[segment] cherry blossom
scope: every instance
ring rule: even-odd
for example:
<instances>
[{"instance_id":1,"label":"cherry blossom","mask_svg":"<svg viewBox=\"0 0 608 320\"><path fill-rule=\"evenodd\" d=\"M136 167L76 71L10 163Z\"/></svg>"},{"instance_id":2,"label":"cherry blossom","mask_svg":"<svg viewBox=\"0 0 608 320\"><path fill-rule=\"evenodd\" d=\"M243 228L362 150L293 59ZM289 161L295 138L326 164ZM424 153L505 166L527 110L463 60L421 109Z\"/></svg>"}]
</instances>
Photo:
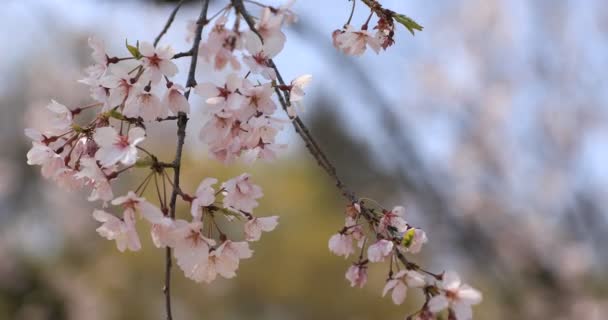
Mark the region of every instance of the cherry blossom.
<instances>
[{"instance_id":1,"label":"cherry blossom","mask_svg":"<svg viewBox=\"0 0 608 320\"><path fill-rule=\"evenodd\" d=\"M426 234L422 229L413 228L408 230L404 236L407 241L405 241L404 246L406 247L406 251L413 254L419 253L421 251L422 247L428 240Z\"/></svg>"},{"instance_id":2,"label":"cherry blossom","mask_svg":"<svg viewBox=\"0 0 608 320\"><path fill-rule=\"evenodd\" d=\"M339 256L344 256L346 259L349 255L354 253L354 248L352 243L353 239L351 235L341 233L337 233L331 237L328 244L330 251Z\"/></svg>"},{"instance_id":3,"label":"cherry blossom","mask_svg":"<svg viewBox=\"0 0 608 320\"><path fill-rule=\"evenodd\" d=\"M142 128L136 127L130 129L127 136L120 135L113 127L103 127L101 128L97 128L93 137L100 148L95 155L95 158L100 162L102 166L107 167L115 164L119 162L127 166L135 164L137 157L137 151L136 146L145 139L145 132Z\"/></svg>"},{"instance_id":4,"label":"cherry blossom","mask_svg":"<svg viewBox=\"0 0 608 320\"><path fill-rule=\"evenodd\" d=\"M140 42L139 50L143 57L142 60L142 64L145 68L144 74L142 76L153 83L158 83L161 79L163 75L169 78L174 76L178 72L178 68L171 60L174 54L172 49L168 46L155 48L150 42Z\"/></svg>"},{"instance_id":5,"label":"cherry blossom","mask_svg":"<svg viewBox=\"0 0 608 320\"><path fill-rule=\"evenodd\" d=\"M390 227L394 228L398 232L405 232L408 227L407 222L403 218L405 210L402 206L398 206L389 211L384 213L383 217L380 220L380 226L381 230L386 230Z\"/></svg>"},{"instance_id":6,"label":"cherry blossom","mask_svg":"<svg viewBox=\"0 0 608 320\"><path fill-rule=\"evenodd\" d=\"M178 265L184 272L185 276L197 282L205 281L210 282L211 277L215 278L214 270L208 269L209 253L210 246L215 245L215 240L204 237L201 233L202 223L197 221L189 223L183 220L176 220L174 229L171 236L172 240L173 252Z\"/></svg>"},{"instance_id":7,"label":"cherry blossom","mask_svg":"<svg viewBox=\"0 0 608 320\"><path fill-rule=\"evenodd\" d=\"M179 84L171 83L171 86L167 90L162 100L162 109L168 109L174 114L178 114L179 112L190 113L190 105L188 101L183 94L185 88ZM161 112L158 113L161 114Z\"/></svg>"},{"instance_id":8,"label":"cherry blossom","mask_svg":"<svg viewBox=\"0 0 608 320\"><path fill-rule=\"evenodd\" d=\"M168 108L169 104L163 104L158 96L151 92L143 90L136 94L129 96L125 103L125 107L123 111L124 116L135 118L140 117L145 121L152 121L159 117L166 117L168 114Z\"/></svg>"},{"instance_id":9,"label":"cherry blossom","mask_svg":"<svg viewBox=\"0 0 608 320\"><path fill-rule=\"evenodd\" d=\"M389 255L390 255L393 249L394 245L392 241L384 240L386 239L382 239L369 246L367 253L370 262L379 262L383 261Z\"/></svg>"},{"instance_id":10,"label":"cherry blossom","mask_svg":"<svg viewBox=\"0 0 608 320\"><path fill-rule=\"evenodd\" d=\"M136 94L136 92L142 89L134 84L137 84L137 79L130 76L127 70L125 70L121 67L117 66L110 70L110 73L100 79L99 84L104 90L108 92L107 97L107 104L110 106L115 106L123 104L129 96ZM101 98L105 98L102 93Z\"/></svg>"},{"instance_id":11,"label":"cherry blossom","mask_svg":"<svg viewBox=\"0 0 608 320\"><path fill-rule=\"evenodd\" d=\"M63 158L59 155L51 148L43 144L37 142L33 142L32 148L28 151L27 156L27 165L40 165L43 177L48 178L55 177L60 169L64 168L64 162Z\"/></svg>"},{"instance_id":12,"label":"cherry blossom","mask_svg":"<svg viewBox=\"0 0 608 320\"><path fill-rule=\"evenodd\" d=\"M250 81L244 79L243 83L242 94L245 98L243 105L244 112L239 113L239 120L245 121L257 113L272 114L276 109L276 105L272 99L273 92L273 88L271 83L254 86Z\"/></svg>"},{"instance_id":13,"label":"cherry blossom","mask_svg":"<svg viewBox=\"0 0 608 320\"><path fill-rule=\"evenodd\" d=\"M104 75L110 63L109 58L107 54L105 49L105 45L103 41L95 37L89 37L88 42L89 46L94 50L91 55L95 63L86 69L88 76L86 81L90 81L94 79L98 79Z\"/></svg>"},{"instance_id":14,"label":"cherry blossom","mask_svg":"<svg viewBox=\"0 0 608 320\"><path fill-rule=\"evenodd\" d=\"M67 131L71 127L72 123L72 112L65 106L56 102L56 101L52 100L52 101L48 106L47 104L47 109L51 111L51 117L49 121L53 132L62 133Z\"/></svg>"},{"instance_id":15,"label":"cherry blossom","mask_svg":"<svg viewBox=\"0 0 608 320\"><path fill-rule=\"evenodd\" d=\"M292 104L289 108L288 111L290 117L295 117L298 110L296 109L302 109L301 102L305 95L304 89L309 85L312 80L312 75L307 74L298 77L291 81L289 90L290 96L290 100Z\"/></svg>"},{"instance_id":16,"label":"cherry blossom","mask_svg":"<svg viewBox=\"0 0 608 320\"><path fill-rule=\"evenodd\" d=\"M227 76L225 84L221 87L219 87L211 83L203 83L196 86L194 92L205 99L205 102L211 106L210 112L217 112L221 110L236 110L241 108L244 98L237 91L242 88L242 84L243 80L236 74L232 73Z\"/></svg>"},{"instance_id":17,"label":"cherry blossom","mask_svg":"<svg viewBox=\"0 0 608 320\"><path fill-rule=\"evenodd\" d=\"M381 44L374 34L372 34L366 30L357 30L351 25L346 25L344 30L336 30L333 34L333 43L336 48L348 55L361 56L365 51L366 47L370 47L374 52L379 53L381 46Z\"/></svg>"},{"instance_id":18,"label":"cherry blossom","mask_svg":"<svg viewBox=\"0 0 608 320\"><path fill-rule=\"evenodd\" d=\"M263 193L260 187L252 183L251 183L249 174L244 173L237 177L229 180L223 183L222 187L225 191L224 192L225 196L223 202L225 208L230 208L243 211L248 213L252 212L254 208L258 206L256 199L263 197Z\"/></svg>"},{"instance_id":19,"label":"cherry blossom","mask_svg":"<svg viewBox=\"0 0 608 320\"><path fill-rule=\"evenodd\" d=\"M448 308L452 310L458 320L468 320L472 318L472 311L471 306L480 303L482 300L482 295L480 292L466 284L462 283L460 278L457 273L451 271L443 274L443 279L439 282L440 294L435 296L430 300L428 305L431 312L436 313Z\"/></svg>"},{"instance_id":20,"label":"cherry blossom","mask_svg":"<svg viewBox=\"0 0 608 320\"><path fill-rule=\"evenodd\" d=\"M142 197L138 197L133 191L129 191L127 195L115 198L111 203L114 205L122 205L125 211L136 211L140 213L142 217L148 221L153 224L158 224L168 226L172 224L172 222L170 218L165 217L161 210L157 207L152 204Z\"/></svg>"},{"instance_id":21,"label":"cherry blossom","mask_svg":"<svg viewBox=\"0 0 608 320\"><path fill-rule=\"evenodd\" d=\"M262 231L269 232L275 229L278 224L278 216L271 216L267 217L263 217L259 218L255 217L251 219L244 225L244 229L245 235L247 241L257 241L260 239Z\"/></svg>"},{"instance_id":22,"label":"cherry blossom","mask_svg":"<svg viewBox=\"0 0 608 320\"><path fill-rule=\"evenodd\" d=\"M268 80L276 80L276 73L274 69L268 65L270 59L277 55L282 49L283 43L280 37L272 37L262 42L258 35L250 31L244 35L245 41L245 46L250 55L243 57L243 60L247 65L252 73L261 75Z\"/></svg>"},{"instance_id":23,"label":"cherry blossom","mask_svg":"<svg viewBox=\"0 0 608 320\"><path fill-rule=\"evenodd\" d=\"M205 178L199 185L197 189L195 194L196 196L191 205L191 213L194 218L200 219L201 215L201 207L205 207L210 205L215 202L215 190L211 186L217 183L219 181L214 178Z\"/></svg>"},{"instance_id":24,"label":"cherry blossom","mask_svg":"<svg viewBox=\"0 0 608 320\"><path fill-rule=\"evenodd\" d=\"M402 304L405 300L408 288L419 288L425 286L425 280L423 275L415 271L411 270L400 270L395 276L388 280L383 290L383 296L385 296L388 292L392 290L392 299L394 303L398 305Z\"/></svg>"},{"instance_id":25,"label":"cherry blossom","mask_svg":"<svg viewBox=\"0 0 608 320\"><path fill-rule=\"evenodd\" d=\"M346 279L350 282L351 287L357 286L361 288L366 284L367 280L367 266L359 264L354 264L350 266L345 275Z\"/></svg>"},{"instance_id":26,"label":"cherry blossom","mask_svg":"<svg viewBox=\"0 0 608 320\"><path fill-rule=\"evenodd\" d=\"M123 252L127 249L133 251L137 251L141 249L141 245L135 226L135 219L132 211L126 212L122 220L113 215L102 210L94 210L93 217L102 224L96 231L103 237L109 240L115 240L118 250Z\"/></svg>"},{"instance_id":27,"label":"cherry blossom","mask_svg":"<svg viewBox=\"0 0 608 320\"><path fill-rule=\"evenodd\" d=\"M206 277L203 281L210 282L216 278L216 274L218 274L225 278L232 278L236 276L236 271L239 265L239 260L252 257L253 251L249 249L249 246L247 242L234 242L227 240L214 250L210 251L209 258L206 268Z\"/></svg>"},{"instance_id":28,"label":"cherry blossom","mask_svg":"<svg viewBox=\"0 0 608 320\"><path fill-rule=\"evenodd\" d=\"M79 179L84 179L94 187L88 199L90 201L102 200L106 202L112 200L114 197L111 186L105 174L99 166L94 158L88 157L84 157L80 159L80 171L74 175Z\"/></svg>"},{"instance_id":29,"label":"cherry blossom","mask_svg":"<svg viewBox=\"0 0 608 320\"><path fill-rule=\"evenodd\" d=\"M234 53L235 50L241 49L242 45L240 34L225 27L227 20L227 16L222 16L216 20L216 22L212 30L209 34L207 41L200 44L199 55L204 58L207 63L213 61L214 69L217 70L222 70L229 63L234 70L240 70L240 63Z\"/></svg>"}]
</instances>

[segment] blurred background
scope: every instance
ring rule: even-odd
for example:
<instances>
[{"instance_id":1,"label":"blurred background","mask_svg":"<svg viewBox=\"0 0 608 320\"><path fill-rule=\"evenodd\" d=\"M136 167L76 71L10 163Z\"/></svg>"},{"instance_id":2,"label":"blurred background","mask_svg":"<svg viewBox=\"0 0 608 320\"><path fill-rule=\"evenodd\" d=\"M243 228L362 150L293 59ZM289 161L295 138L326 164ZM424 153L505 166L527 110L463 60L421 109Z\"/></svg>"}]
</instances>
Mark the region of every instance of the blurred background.
<instances>
[{"instance_id":1,"label":"blurred background","mask_svg":"<svg viewBox=\"0 0 608 320\"><path fill-rule=\"evenodd\" d=\"M409 222L426 230L430 241L416 261L434 271L455 269L484 293L484 302L473 310L477 319L605 319L608 312L608 251L605 246L608 241L608 85L608 12L602 0L563 1L547 0L382 0L384 6L413 17L426 28L414 37L400 27L395 46L377 56L371 51L356 59L343 56L332 47L330 33L345 22L350 9L349 1L299 1L294 8L301 20L287 30L288 44L276 61L287 80L306 73L315 76L305 101L305 120L346 181L359 195L376 199L387 207L406 205ZM174 5L165 1L5 0L0 6L0 162L0 319L164 319L162 283L164 251L154 248L148 236L140 233L144 248L141 252L120 254L113 243L98 236L86 194L66 192L40 177L39 168L26 165L25 154L31 145L22 132L25 127L35 126L41 110L52 98L72 108L91 102L86 86L76 83L91 60L87 39L92 34L104 39L110 52L124 56L124 39L150 41L158 34ZM242 263L236 279L215 281L211 285L196 284L174 269L174 319L401 319L418 308L422 297L412 293L403 307L381 297L386 269L372 267L367 287L352 290L343 275L350 262L329 253L326 240L341 228L345 203L288 126L282 138L290 147L276 163L226 167L209 158L196 137L200 118L195 111L188 132L184 189L192 191L203 177L228 178L247 170L266 192L257 215L280 214L280 227L254 244L255 257ZM163 42L178 51L187 51L186 24L199 13L198 0L184 6ZM169 160L173 155L174 127L161 125L144 144ZM206 64L199 67L198 81L219 79ZM352 24L359 27L370 12L360 3ZM227 1L212 1L210 12L214 12ZM116 189L125 190L136 183L135 177ZM187 59L180 59L179 70L186 70Z\"/></svg>"}]
</instances>

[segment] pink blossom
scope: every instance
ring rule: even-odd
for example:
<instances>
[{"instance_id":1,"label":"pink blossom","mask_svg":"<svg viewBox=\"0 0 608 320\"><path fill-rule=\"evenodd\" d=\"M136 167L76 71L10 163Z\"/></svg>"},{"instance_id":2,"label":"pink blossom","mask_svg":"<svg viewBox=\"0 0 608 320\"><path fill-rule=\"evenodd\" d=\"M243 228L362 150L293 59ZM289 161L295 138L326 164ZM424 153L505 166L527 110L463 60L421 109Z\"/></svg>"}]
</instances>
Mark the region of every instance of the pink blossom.
<instances>
[{"instance_id":1,"label":"pink blossom","mask_svg":"<svg viewBox=\"0 0 608 320\"><path fill-rule=\"evenodd\" d=\"M160 209L142 197L138 197L133 191L129 191L127 195L115 198L111 203L114 205L122 205L125 211L138 211L144 219L153 224L159 224L167 226L171 224L172 222L170 218L164 216L164 215Z\"/></svg>"},{"instance_id":2,"label":"pink blossom","mask_svg":"<svg viewBox=\"0 0 608 320\"><path fill-rule=\"evenodd\" d=\"M126 212L122 220L113 215L101 210L95 210L93 213L93 217L102 224L96 231L103 237L109 240L115 240L119 251L123 252L127 249L134 251L141 249L141 245L135 226L135 219L132 211L130 212Z\"/></svg>"},{"instance_id":3,"label":"pink blossom","mask_svg":"<svg viewBox=\"0 0 608 320\"><path fill-rule=\"evenodd\" d=\"M183 94L184 89L181 85L177 84L172 84L170 88L168 88L163 98L162 103L163 109L169 109L172 113L176 115L180 112L189 113L190 111L190 105L188 101Z\"/></svg>"},{"instance_id":4,"label":"pink blossom","mask_svg":"<svg viewBox=\"0 0 608 320\"><path fill-rule=\"evenodd\" d=\"M472 318L472 311L471 306L480 303L482 300L482 293L466 284L462 283L460 278L456 272L447 272L443 274L443 279L437 284L440 289L440 294L435 296L430 300L428 305L431 312L436 313L447 308L453 310L457 320L468 320Z\"/></svg>"},{"instance_id":5,"label":"pink blossom","mask_svg":"<svg viewBox=\"0 0 608 320\"><path fill-rule=\"evenodd\" d=\"M283 46L283 43L280 37L272 37L262 43L258 35L250 31L245 34L245 38L246 48L250 54L250 56L244 56L243 60L254 74L258 74L269 80L276 80L276 72L268 64L269 60L278 54L281 50Z\"/></svg>"},{"instance_id":6,"label":"pink blossom","mask_svg":"<svg viewBox=\"0 0 608 320\"><path fill-rule=\"evenodd\" d=\"M392 251L394 246L393 242L385 239L382 239L371 245L368 248L367 255L370 262L379 262L384 261L385 258L390 255Z\"/></svg>"},{"instance_id":7,"label":"pink blossom","mask_svg":"<svg viewBox=\"0 0 608 320\"><path fill-rule=\"evenodd\" d=\"M334 30L333 37L333 42L335 47L348 55L360 56L364 53L367 46L369 47L377 53L380 52L381 44L376 37L366 30L356 30L350 25L346 25L343 31Z\"/></svg>"},{"instance_id":8,"label":"pink blossom","mask_svg":"<svg viewBox=\"0 0 608 320\"><path fill-rule=\"evenodd\" d=\"M256 25L256 29L263 38L264 40L264 51L271 57L276 56L283 48L286 41L286 35L281 31L281 27L283 20L283 15L273 14L270 8L266 7L262 12L260 19ZM259 39L259 37L250 31L249 33L253 35ZM246 41L251 41L248 36ZM258 50L251 51L253 53ZM273 47L273 50L268 48Z\"/></svg>"},{"instance_id":9,"label":"pink blossom","mask_svg":"<svg viewBox=\"0 0 608 320\"><path fill-rule=\"evenodd\" d=\"M72 121L72 112L67 107L53 100L48 106L47 104L47 109L51 111L51 116L49 120L53 133L63 133L71 129Z\"/></svg>"},{"instance_id":10,"label":"pink blossom","mask_svg":"<svg viewBox=\"0 0 608 320\"><path fill-rule=\"evenodd\" d=\"M245 98L243 105L243 111L239 113L239 118L241 121L245 121L249 118L258 113L270 115L276 110L276 105L272 98L273 92L273 88L271 83L254 86L250 81L244 79L242 93Z\"/></svg>"},{"instance_id":11,"label":"pink blossom","mask_svg":"<svg viewBox=\"0 0 608 320\"><path fill-rule=\"evenodd\" d=\"M201 207L209 206L215 202L215 191L212 186L214 184L218 182L218 180L214 178L205 178L199 185L197 189L195 194L195 198L191 204L191 212L192 216L196 219L201 219Z\"/></svg>"},{"instance_id":12,"label":"pink blossom","mask_svg":"<svg viewBox=\"0 0 608 320\"><path fill-rule=\"evenodd\" d=\"M93 137L95 142L99 145L100 149L96 152L95 157L100 162L103 167L107 167L115 164L119 162L127 166L135 164L137 157L137 151L136 146L145 139L145 132L142 128L136 127L130 129L127 136L119 135L113 127L103 127L101 128L97 128Z\"/></svg>"},{"instance_id":13,"label":"pink blossom","mask_svg":"<svg viewBox=\"0 0 608 320\"><path fill-rule=\"evenodd\" d=\"M208 268L209 262L209 247L215 245L215 241L204 237L201 233L202 223L197 221L189 223L183 220L176 220L174 229L172 233L172 240L173 252L178 265L184 272L185 276L197 282L205 281L209 282L215 278L215 271Z\"/></svg>"},{"instance_id":14,"label":"pink blossom","mask_svg":"<svg viewBox=\"0 0 608 320\"><path fill-rule=\"evenodd\" d=\"M223 202L225 208L232 208L236 210L241 210L248 213L252 212L254 208L258 206L256 199L261 198L263 195L262 189L258 186L250 182L250 174L245 173L237 177L224 182L222 186L225 191L224 194L225 196Z\"/></svg>"},{"instance_id":15,"label":"pink blossom","mask_svg":"<svg viewBox=\"0 0 608 320\"><path fill-rule=\"evenodd\" d=\"M383 290L383 297L392 289L392 299L394 303L398 305L402 304L405 300L408 288L419 288L425 286L425 280L423 275L415 271L411 270L400 270L395 276L388 280Z\"/></svg>"},{"instance_id":16,"label":"pink blossom","mask_svg":"<svg viewBox=\"0 0 608 320\"><path fill-rule=\"evenodd\" d=\"M259 218L255 217L251 219L244 225L244 229L245 235L247 241L257 241L260 239L262 231L269 232L275 229L278 224L278 216L271 216L267 217L263 217Z\"/></svg>"},{"instance_id":17,"label":"pink blossom","mask_svg":"<svg viewBox=\"0 0 608 320\"><path fill-rule=\"evenodd\" d=\"M99 86L108 91L107 96L107 104L112 107L123 104L129 96L137 93L137 91L142 89L134 84L136 84L135 79L130 76L127 71L121 67L117 66L110 70L111 72L99 80ZM100 93L99 97L103 98L103 94Z\"/></svg>"},{"instance_id":18,"label":"pink blossom","mask_svg":"<svg viewBox=\"0 0 608 320\"><path fill-rule=\"evenodd\" d=\"M94 65L89 66L86 71L89 77L83 81L89 81L94 79L98 79L105 74L109 64L109 59L105 49L105 46L103 41L95 37L89 37L88 42L89 46L94 50L91 55L95 63Z\"/></svg>"},{"instance_id":19,"label":"pink blossom","mask_svg":"<svg viewBox=\"0 0 608 320\"><path fill-rule=\"evenodd\" d=\"M33 142L32 147L27 154L27 165L39 165L42 167L41 170L43 177L47 178L51 178L56 176L59 171L65 167L63 158L59 155L52 149L46 145L37 142Z\"/></svg>"},{"instance_id":20,"label":"pink blossom","mask_svg":"<svg viewBox=\"0 0 608 320\"><path fill-rule=\"evenodd\" d=\"M350 281L351 287L357 286L361 288L366 284L367 280L367 267L363 265L358 264L354 264L350 266L345 275L346 279Z\"/></svg>"},{"instance_id":21,"label":"pink blossom","mask_svg":"<svg viewBox=\"0 0 608 320\"><path fill-rule=\"evenodd\" d=\"M76 178L81 179L86 179L87 183L92 184L93 189L88 199L90 201L94 201L98 200L109 201L114 198L110 184L106 176L93 157L84 157L80 159L80 171L76 174Z\"/></svg>"},{"instance_id":22,"label":"pink blossom","mask_svg":"<svg viewBox=\"0 0 608 320\"><path fill-rule=\"evenodd\" d=\"M207 271L205 281L210 282L216 278L216 274L218 274L225 278L232 278L236 276L236 271L239 265L239 260L249 258L252 256L253 251L249 249L249 246L247 242L234 242L227 240L214 250L210 251L208 263L206 267Z\"/></svg>"},{"instance_id":23,"label":"pink blossom","mask_svg":"<svg viewBox=\"0 0 608 320\"><path fill-rule=\"evenodd\" d=\"M339 256L344 256L346 259L349 255L354 253L354 248L352 243L353 239L351 235L342 233L338 233L330 237L328 245L331 252Z\"/></svg>"},{"instance_id":24,"label":"pink blossom","mask_svg":"<svg viewBox=\"0 0 608 320\"><path fill-rule=\"evenodd\" d=\"M126 100L124 109L123 110L123 115L134 118L140 117L145 121L153 121L158 117L166 117L168 114L168 104L163 104L158 96L149 91L141 90L138 94L132 95Z\"/></svg>"},{"instance_id":25,"label":"pink blossom","mask_svg":"<svg viewBox=\"0 0 608 320\"><path fill-rule=\"evenodd\" d=\"M243 79L233 73L227 76L225 84L221 87L219 87L211 83L203 83L196 86L194 92L198 95L204 98L206 103L211 107L211 112L214 113L223 110L236 110L241 108L243 103L244 98L237 91L242 88L242 83Z\"/></svg>"},{"instance_id":26,"label":"pink blossom","mask_svg":"<svg viewBox=\"0 0 608 320\"><path fill-rule=\"evenodd\" d=\"M397 206L391 211L385 212L383 216L380 220L380 229L384 231L391 227L395 229L396 231L401 233L406 231L408 227L407 222L401 217L404 216L405 209L401 206Z\"/></svg>"},{"instance_id":27,"label":"pink blossom","mask_svg":"<svg viewBox=\"0 0 608 320\"><path fill-rule=\"evenodd\" d=\"M312 75L303 75L291 81L289 95L291 104L288 108L287 112L290 117L296 117L298 112L303 112L302 101L305 94L304 89L312 80Z\"/></svg>"},{"instance_id":28,"label":"pink blossom","mask_svg":"<svg viewBox=\"0 0 608 320\"><path fill-rule=\"evenodd\" d=\"M174 76L178 72L178 68L171 60L174 54L172 49L168 46L155 48L150 42L141 42L139 49L143 57L142 60L142 64L145 68L144 74L142 76L153 83L158 83L161 79L163 75L169 78Z\"/></svg>"},{"instance_id":29,"label":"pink blossom","mask_svg":"<svg viewBox=\"0 0 608 320\"><path fill-rule=\"evenodd\" d=\"M225 27L227 20L227 16L223 16L218 18L206 41L201 43L199 51L199 55L204 58L206 62L211 62L213 59L214 70L222 70L226 65L230 64L234 70L240 69L240 63L233 53L236 50L242 48L242 41L239 33L230 30Z\"/></svg>"},{"instance_id":30,"label":"pink blossom","mask_svg":"<svg viewBox=\"0 0 608 320\"><path fill-rule=\"evenodd\" d=\"M414 254L418 253L420 252L422 247L428 240L428 239L425 232L424 231L420 229L415 228L413 229L408 230L408 233L413 231L413 235L409 243L409 246L407 246L407 252Z\"/></svg>"}]
</instances>

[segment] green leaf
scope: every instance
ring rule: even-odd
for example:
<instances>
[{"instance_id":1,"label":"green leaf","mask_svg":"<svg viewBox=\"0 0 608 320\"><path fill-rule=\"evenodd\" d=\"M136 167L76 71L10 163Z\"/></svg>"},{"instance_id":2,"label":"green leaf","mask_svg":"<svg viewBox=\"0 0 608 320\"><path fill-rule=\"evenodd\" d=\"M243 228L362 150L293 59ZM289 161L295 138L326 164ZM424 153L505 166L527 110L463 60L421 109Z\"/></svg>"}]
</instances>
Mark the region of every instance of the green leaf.
<instances>
[{"instance_id":1,"label":"green leaf","mask_svg":"<svg viewBox=\"0 0 608 320\"><path fill-rule=\"evenodd\" d=\"M134 58L138 59L142 58L142 54L140 52L138 48L139 47L139 43L138 41L136 47L129 44L128 45L128 41L126 38L125 43L126 47L131 54Z\"/></svg>"},{"instance_id":2,"label":"green leaf","mask_svg":"<svg viewBox=\"0 0 608 320\"><path fill-rule=\"evenodd\" d=\"M416 229L412 228L405 233L401 242L402 245L407 248L411 245L415 235L415 230Z\"/></svg>"},{"instance_id":3,"label":"green leaf","mask_svg":"<svg viewBox=\"0 0 608 320\"><path fill-rule=\"evenodd\" d=\"M412 19L405 15L399 14L394 14L393 16L394 20L400 23L406 27L410 32L413 35L415 35L415 31L421 31L423 30L423 26L422 26Z\"/></svg>"}]
</instances>

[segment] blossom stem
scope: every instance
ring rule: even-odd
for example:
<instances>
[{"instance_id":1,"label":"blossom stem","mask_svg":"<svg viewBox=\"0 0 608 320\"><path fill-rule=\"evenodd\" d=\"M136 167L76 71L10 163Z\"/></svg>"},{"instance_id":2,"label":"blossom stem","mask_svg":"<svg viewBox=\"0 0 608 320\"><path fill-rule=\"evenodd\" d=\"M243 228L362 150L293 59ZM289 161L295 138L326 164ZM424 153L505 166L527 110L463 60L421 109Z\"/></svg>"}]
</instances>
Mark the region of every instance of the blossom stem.
<instances>
[{"instance_id":1,"label":"blossom stem","mask_svg":"<svg viewBox=\"0 0 608 320\"><path fill-rule=\"evenodd\" d=\"M350 14L348 19L346 23L345 22L345 26L350 24L354 14L355 10L356 0L349 0L352 1L352 6Z\"/></svg>"}]
</instances>

